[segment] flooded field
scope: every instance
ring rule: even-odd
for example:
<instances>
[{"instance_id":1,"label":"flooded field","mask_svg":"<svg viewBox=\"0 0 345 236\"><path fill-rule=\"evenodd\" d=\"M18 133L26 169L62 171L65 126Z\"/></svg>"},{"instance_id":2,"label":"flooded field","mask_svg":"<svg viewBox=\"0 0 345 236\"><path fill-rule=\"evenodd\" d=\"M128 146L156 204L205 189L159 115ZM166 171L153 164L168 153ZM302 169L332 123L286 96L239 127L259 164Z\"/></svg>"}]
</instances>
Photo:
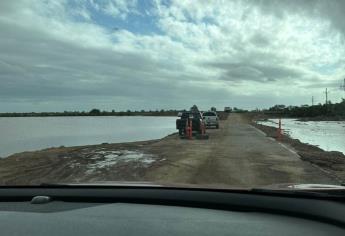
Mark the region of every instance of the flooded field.
<instances>
[{"instance_id":1,"label":"flooded field","mask_svg":"<svg viewBox=\"0 0 345 236\"><path fill-rule=\"evenodd\" d=\"M282 124L283 132L293 138L298 139L302 142L310 144L315 145L326 151L339 151L345 153L345 121L310 121L306 122L293 119L282 119ZM278 119L270 119L266 121L259 121L256 123L273 127L278 127Z\"/></svg>"},{"instance_id":2,"label":"flooded field","mask_svg":"<svg viewBox=\"0 0 345 236\"><path fill-rule=\"evenodd\" d=\"M26 151L32 151L45 148L63 146L91 145L93 144L126 142L141 141L161 138L171 133L175 132L175 121L176 117L146 117L135 116L131 117L22 117L0 118L0 157L5 157L14 153Z\"/></svg>"}]
</instances>

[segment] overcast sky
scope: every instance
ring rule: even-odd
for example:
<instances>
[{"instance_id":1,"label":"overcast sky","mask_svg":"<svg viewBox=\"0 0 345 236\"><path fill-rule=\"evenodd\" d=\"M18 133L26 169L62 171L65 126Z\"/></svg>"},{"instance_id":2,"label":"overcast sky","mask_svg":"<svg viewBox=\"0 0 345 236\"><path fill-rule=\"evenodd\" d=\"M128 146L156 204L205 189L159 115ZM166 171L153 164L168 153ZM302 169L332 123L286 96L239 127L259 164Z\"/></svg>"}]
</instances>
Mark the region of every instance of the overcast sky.
<instances>
[{"instance_id":1,"label":"overcast sky","mask_svg":"<svg viewBox=\"0 0 345 236\"><path fill-rule=\"evenodd\" d=\"M312 95L316 103L325 101L324 89L332 90L328 97L335 103L345 96L339 88L345 77L345 1L280 0L274 1L263 0L243 1L181 1L76 0L0 0L0 112L86 110L93 108L122 110L133 109L183 109L195 104L204 109L214 106L221 110L225 106L248 108L261 108L279 104L293 105L310 104Z\"/></svg>"}]
</instances>

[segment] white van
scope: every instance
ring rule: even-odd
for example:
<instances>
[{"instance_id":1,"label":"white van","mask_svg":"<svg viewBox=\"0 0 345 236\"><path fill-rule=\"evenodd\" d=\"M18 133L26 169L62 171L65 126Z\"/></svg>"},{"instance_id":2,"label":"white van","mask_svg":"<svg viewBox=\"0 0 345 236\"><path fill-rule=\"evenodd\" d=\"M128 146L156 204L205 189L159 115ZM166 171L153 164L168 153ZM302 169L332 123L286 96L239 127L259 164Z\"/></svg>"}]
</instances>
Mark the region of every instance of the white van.
<instances>
[{"instance_id":1,"label":"white van","mask_svg":"<svg viewBox=\"0 0 345 236\"><path fill-rule=\"evenodd\" d=\"M219 127L219 119L217 113L213 111L208 111L203 113L203 119L205 123L206 127L212 127L212 126L218 129Z\"/></svg>"}]
</instances>

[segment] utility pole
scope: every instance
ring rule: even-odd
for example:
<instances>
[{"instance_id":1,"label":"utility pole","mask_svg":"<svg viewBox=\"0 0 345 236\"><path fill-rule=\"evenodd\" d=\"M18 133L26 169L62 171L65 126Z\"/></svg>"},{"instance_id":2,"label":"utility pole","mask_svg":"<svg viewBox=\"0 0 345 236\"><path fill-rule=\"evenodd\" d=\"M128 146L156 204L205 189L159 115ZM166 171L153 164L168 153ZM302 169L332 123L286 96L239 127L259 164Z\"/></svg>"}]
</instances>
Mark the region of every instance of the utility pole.
<instances>
[{"instance_id":1,"label":"utility pole","mask_svg":"<svg viewBox=\"0 0 345 236\"><path fill-rule=\"evenodd\" d=\"M326 98L325 103L327 106L328 102L328 94L329 92L327 88L326 88L325 92Z\"/></svg>"},{"instance_id":2,"label":"utility pole","mask_svg":"<svg viewBox=\"0 0 345 236\"><path fill-rule=\"evenodd\" d=\"M312 96L312 106L314 106L314 96Z\"/></svg>"}]
</instances>

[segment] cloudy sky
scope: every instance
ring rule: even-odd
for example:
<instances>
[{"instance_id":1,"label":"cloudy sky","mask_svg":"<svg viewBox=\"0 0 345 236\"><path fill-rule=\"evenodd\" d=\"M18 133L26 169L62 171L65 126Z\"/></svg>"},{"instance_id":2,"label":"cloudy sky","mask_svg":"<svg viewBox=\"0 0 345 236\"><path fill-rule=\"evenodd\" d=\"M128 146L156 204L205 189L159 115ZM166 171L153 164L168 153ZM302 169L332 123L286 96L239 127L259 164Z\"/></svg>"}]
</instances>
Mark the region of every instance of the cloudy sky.
<instances>
[{"instance_id":1,"label":"cloudy sky","mask_svg":"<svg viewBox=\"0 0 345 236\"><path fill-rule=\"evenodd\" d=\"M331 90L329 97L334 102L339 101L344 94L339 88L345 76L345 1L288 0L284 1L255 0L251 1L193 1L95 0L0 0L0 112L23 111L43 111L88 110L92 108L123 110L132 109L176 109L187 108L195 104L204 109L214 106L221 109L225 106L235 106L243 108L262 108L277 104L297 105L310 103L313 95L316 103L325 101L324 88Z\"/></svg>"}]
</instances>

